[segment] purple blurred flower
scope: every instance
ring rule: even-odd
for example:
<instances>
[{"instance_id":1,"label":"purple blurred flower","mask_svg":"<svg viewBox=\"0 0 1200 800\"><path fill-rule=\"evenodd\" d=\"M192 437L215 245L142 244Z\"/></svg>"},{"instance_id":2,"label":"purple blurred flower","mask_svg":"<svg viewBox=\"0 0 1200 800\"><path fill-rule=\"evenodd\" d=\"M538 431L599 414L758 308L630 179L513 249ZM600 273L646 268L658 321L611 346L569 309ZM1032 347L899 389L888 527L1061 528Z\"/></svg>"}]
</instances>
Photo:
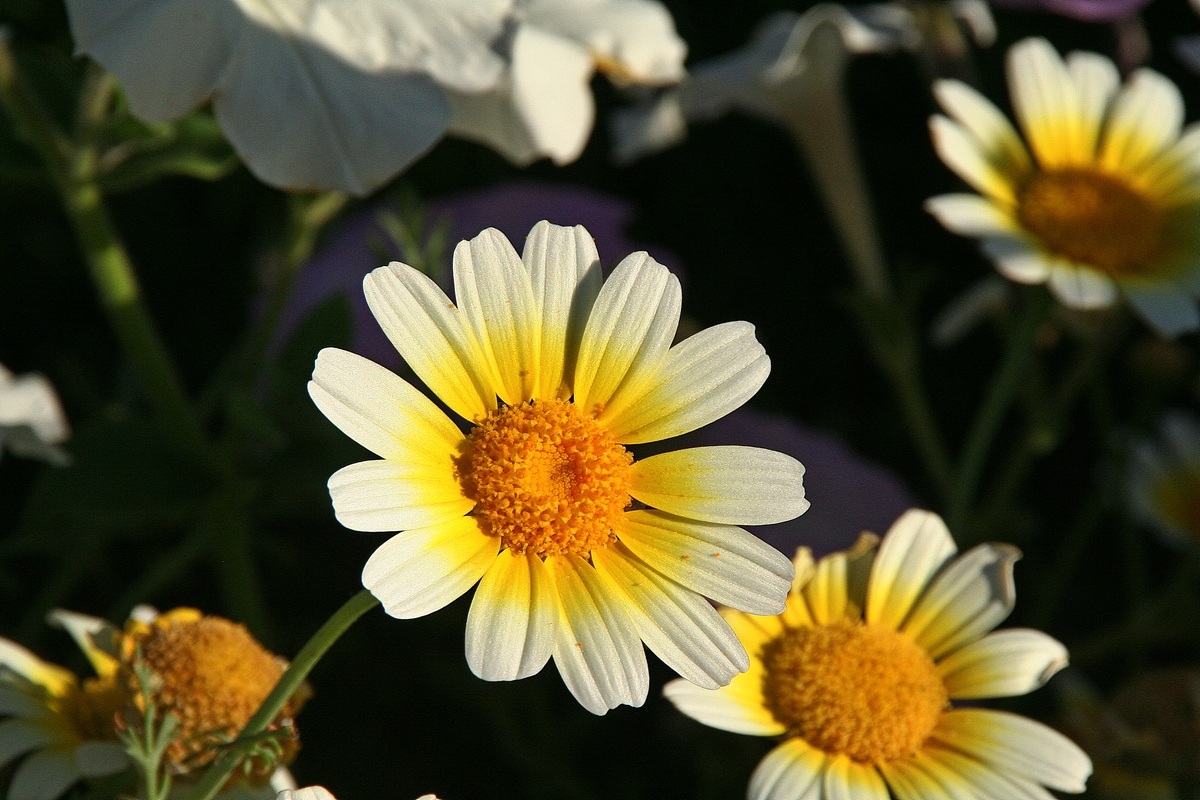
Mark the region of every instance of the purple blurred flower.
<instances>
[{"instance_id":1,"label":"purple blurred flower","mask_svg":"<svg viewBox=\"0 0 1200 800\"><path fill-rule=\"evenodd\" d=\"M996 8L1019 9L1036 9L1083 21L1098 22L1115 22L1129 17L1148 5L1151 0L990 0Z\"/></svg>"}]
</instances>

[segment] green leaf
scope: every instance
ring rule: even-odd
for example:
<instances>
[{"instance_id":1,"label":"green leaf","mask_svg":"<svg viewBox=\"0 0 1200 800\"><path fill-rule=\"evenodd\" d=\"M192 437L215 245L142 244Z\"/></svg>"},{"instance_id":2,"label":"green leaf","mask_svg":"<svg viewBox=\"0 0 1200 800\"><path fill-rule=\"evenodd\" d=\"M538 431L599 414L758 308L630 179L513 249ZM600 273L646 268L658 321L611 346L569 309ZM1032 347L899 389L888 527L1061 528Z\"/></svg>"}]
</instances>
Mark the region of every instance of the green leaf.
<instances>
[{"instance_id":1,"label":"green leaf","mask_svg":"<svg viewBox=\"0 0 1200 800\"><path fill-rule=\"evenodd\" d=\"M149 125L122 113L115 114L105 136L110 143L100 160L101 184L105 190L111 192L128 191L168 175L180 175L205 180L216 180L226 175L240 164L238 158L224 137L215 119L206 111L202 110L174 123Z\"/></svg>"}]
</instances>

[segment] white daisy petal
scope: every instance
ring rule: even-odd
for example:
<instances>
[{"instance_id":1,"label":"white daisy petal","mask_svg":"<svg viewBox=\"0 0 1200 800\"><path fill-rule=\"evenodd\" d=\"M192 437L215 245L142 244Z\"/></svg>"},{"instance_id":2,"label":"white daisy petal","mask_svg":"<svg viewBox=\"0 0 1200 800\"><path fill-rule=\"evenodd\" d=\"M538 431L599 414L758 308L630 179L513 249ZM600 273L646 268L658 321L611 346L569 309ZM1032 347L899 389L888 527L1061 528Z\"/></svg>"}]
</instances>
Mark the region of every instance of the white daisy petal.
<instances>
[{"instance_id":1,"label":"white daisy petal","mask_svg":"<svg viewBox=\"0 0 1200 800\"><path fill-rule=\"evenodd\" d=\"M848 554L844 552L835 552L819 560L803 589L803 596L814 622L819 625L829 625L845 619L860 617L862 609L854 606L850 599L848 576L850 571Z\"/></svg>"},{"instance_id":2,"label":"white daisy petal","mask_svg":"<svg viewBox=\"0 0 1200 800\"><path fill-rule=\"evenodd\" d=\"M362 582L379 600L390 616L404 619L424 616L445 606L463 594L480 579L496 559L499 549L499 537L484 535L474 517L463 517L441 525L405 531L390 538L371 555L363 569Z\"/></svg>"},{"instance_id":3,"label":"white daisy petal","mask_svg":"<svg viewBox=\"0 0 1200 800\"><path fill-rule=\"evenodd\" d=\"M949 532L941 518L933 513L914 509L907 512L894 523L884 538L873 563L870 578L865 615L866 621L893 629L898 629L933 576L957 550Z\"/></svg>"},{"instance_id":4,"label":"white daisy petal","mask_svg":"<svg viewBox=\"0 0 1200 800\"><path fill-rule=\"evenodd\" d=\"M952 118L969 132L988 161L1002 174L1019 177L1027 173L1032 167L1028 152L1014 128L1000 110L989 100L977 91L963 82L955 80L940 80L934 83L934 92L936 99Z\"/></svg>"},{"instance_id":5,"label":"white daisy petal","mask_svg":"<svg viewBox=\"0 0 1200 800\"><path fill-rule=\"evenodd\" d=\"M543 221L534 226L527 238L522 256L523 262L529 273L535 299L540 309L541 338L536 396L540 398L560 397L564 383L569 387L573 381L574 366L585 325L602 283L600 260L594 240L582 226L562 227Z\"/></svg>"},{"instance_id":6,"label":"white daisy petal","mask_svg":"<svg viewBox=\"0 0 1200 800\"><path fill-rule=\"evenodd\" d=\"M768 753L757 767L751 777L747 794L748 800L824 800L822 791L823 775L829 760L826 755L797 738L789 738Z\"/></svg>"},{"instance_id":7,"label":"white daisy petal","mask_svg":"<svg viewBox=\"0 0 1200 800\"><path fill-rule=\"evenodd\" d=\"M10 670L19 676L45 689L55 695L63 695L76 681L75 675L63 668L44 661L22 646L9 640L0 638L0 668Z\"/></svg>"},{"instance_id":8,"label":"white daisy petal","mask_svg":"<svg viewBox=\"0 0 1200 800\"><path fill-rule=\"evenodd\" d=\"M663 694L682 713L708 726L736 733L760 736L773 736L782 734L787 730L763 706L761 692L749 692L735 691L735 685L742 681L745 676L737 676L729 686L714 690L702 688L682 678L671 681L664 686Z\"/></svg>"},{"instance_id":9,"label":"white daisy petal","mask_svg":"<svg viewBox=\"0 0 1200 800\"><path fill-rule=\"evenodd\" d=\"M1100 165L1111 170L1123 172L1135 172L1149 160L1174 143L1180 136L1184 115L1182 96L1173 82L1153 70L1143 68L1135 72L1114 100L1100 149Z\"/></svg>"},{"instance_id":10,"label":"white daisy petal","mask_svg":"<svg viewBox=\"0 0 1200 800\"><path fill-rule=\"evenodd\" d=\"M1121 287L1125 297L1146 322L1162 336L1172 338L1186 332L1200 328L1200 312L1197 308L1197 302L1194 296L1173 284L1142 287L1126 284Z\"/></svg>"},{"instance_id":11,"label":"white daisy petal","mask_svg":"<svg viewBox=\"0 0 1200 800\"><path fill-rule=\"evenodd\" d=\"M942 161L966 182L983 194L1000 203L1011 206L1016 202L1016 191L1013 176L1007 175L991 162L972 135L959 123L941 115L933 115L928 122L935 149Z\"/></svg>"},{"instance_id":12,"label":"white daisy petal","mask_svg":"<svg viewBox=\"0 0 1200 800\"><path fill-rule=\"evenodd\" d=\"M963 236L978 237L1011 237L1020 230L1010 215L994 202L981 196L970 194L950 194L927 199L924 208L946 228L952 232Z\"/></svg>"},{"instance_id":13,"label":"white daisy petal","mask_svg":"<svg viewBox=\"0 0 1200 800\"><path fill-rule=\"evenodd\" d=\"M1090 759L1080 748L1060 733L1038 722L1010 713L983 709L961 708L945 712L934 734L936 739L959 751L967 753L999 772L1065 792L1082 792L1093 768Z\"/></svg>"},{"instance_id":14,"label":"white daisy petal","mask_svg":"<svg viewBox=\"0 0 1200 800\"><path fill-rule=\"evenodd\" d=\"M1044 38L1030 38L1017 43L1008 52L1007 68L1013 108L1019 123L1040 166L1045 169L1066 166L1086 161L1089 155L1085 142L1082 101L1072 79L1059 55Z\"/></svg>"},{"instance_id":15,"label":"white daisy petal","mask_svg":"<svg viewBox=\"0 0 1200 800\"><path fill-rule=\"evenodd\" d=\"M506 404L514 405L532 397L537 374L541 328L529 275L509 241L499 230L488 228L470 240L459 243L454 252L453 267L455 294L461 312L484 356L491 364L496 392Z\"/></svg>"},{"instance_id":16,"label":"white daisy petal","mask_svg":"<svg viewBox=\"0 0 1200 800\"><path fill-rule=\"evenodd\" d=\"M1006 618L1015 604L1015 592L1012 579L1012 567L1021 554L1016 548L1006 545L985 544L973 548L945 567L937 576L920 599L900 630L910 636L936 660L947 654L980 638Z\"/></svg>"},{"instance_id":17,"label":"white daisy petal","mask_svg":"<svg viewBox=\"0 0 1200 800\"><path fill-rule=\"evenodd\" d=\"M666 439L689 432L725 416L748 401L764 383L770 372L770 361L754 334L754 326L745 322L732 322L705 329L671 348L645 394L634 398L624 394L625 403L608 405L598 419L624 444L635 444Z\"/></svg>"},{"instance_id":18,"label":"white daisy petal","mask_svg":"<svg viewBox=\"0 0 1200 800\"><path fill-rule=\"evenodd\" d=\"M1059 262L1051 269L1049 277L1049 286L1057 298L1065 305L1072 308L1085 310L1110 307L1117 298L1116 288L1112 280L1103 274L1083 265L1075 265Z\"/></svg>"},{"instance_id":19,"label":"white daisy petal","mask_svg":"<svg viewBox=\"0 0 1200 800\"><path fill-rule=\"evenodd\" d=\"M350 530L375 532L399 531L442 524L466 515L476 504L463 494L461 483L455 478L452 464L447 458L447 463L439 467L385 460L366 461L349 465L335 472L327 481L337 520Z\"/></svg>"},{"instance_id":20,"label":"white daisy petal","mask_svg":"<svg viewBox=\"0 0 1200 800\"><path fill-rule=\"evenodd\" d=\"M1051 276L1051 261L1033 245L1022 237L1013 235L989 237L981 244L981 248L987 257L994 262L999 272L1010 280L1025 284L1044 283Z\"/></svg>"},{"instance_id":21,"label":"white daisy petal","mask_svg":"<svg viewBox=\"0 0 1200 800\"><path fill-rule=\"evenodd\" d=\"M433 402L418 390L390 371L358 355L334 348L324 348L318 355L312 380L308 386L310 396L321 411L345 433L365 448L382 457L412 463L449 466L450 460L455 457L464 438L459 430Z\"/></svg>"},{"instance_id":22,"label":"white daisy petal","mask_svg":"<svg viewBox=\"0 0 1200 800\"><path fill-rule=\"evenodd\" d=\"M105 620L81 613L60 609L56 609L47 614L47 621L66 630L87 658L97 675L104 677L115 673L118 667L116 639L118 632L115 626Z\"/></svg>"},{"instance_id":23,"label":"white daisy petal","mask_svg":"<svg viewBox=\"0 0 1200 800\"><path fill-rule=\"evenodd\" d=\"M76 772L83 777L94 778L115 774L129 767L131 763L123 747L117 743L97 741L86 741L76 747L73 754Z\"/></svg>"},{"instance_id":24,"label":"white daisy petal","mask_svg":"<svg viewBox=\"0 0 1200 800\"><path fill-rule=\"evenodd\" d=\"M551 655L558 616L558 600L549 574L541 558L532 554L517 554L508 549L502 551L482 578L472 601L466 625L466 658L473 673L484 680L496 681L521 679L537 673L544 667Z\"/></svg>"},{"instance_id":25,"label":"white daisy petal","mask_svg":"<svg viewBox=\"0 0 1200 800\"><path fill-rule=\"evenodd\" d=\"M999 774L980 762L953 750L937 745L930 740L914 760L880 768L900 800L956 800L962 797L969 797L981 800L1054 800L1045 790L1011 776Z\"/></svg>"},{"instance_id":26,"label":"white daisy petal","mask_svg":"<svg viewBox=\"0 0 1200 800\"><path fill-rule=\"evenodd\" d=\"M620 601L607 594L594 568L578 556L551 556L546 561L552 575L560 603L553 657L567 687L585 708L595 714L603 714L621 704L641 706L646 698L649 682L648 668L642 644Z\"/></svg>"},{"instance_id":27,"label":"white daisy petal","mask_svg":"<svg viewBox=\"0 0 1200 800\"><path fill-rule=\"evenodd\" d=\"M46 749L32 754L25 758L14 772L8 793L8 800L56 800L64 794L69 787L81 778L76 768L71 753L53 749Z\"/></svg>"},{"instance_id":28,"label":"white daisy petal","mask_svg":"<svg viewBox=\"0 0 1200 800\"><path fill-rule=\"evenodd\" d=\"M598 295L584 330L575 371L574 402L584 409L602 411L620 389L635 395L644 389L644 381L653 375L665 357L677 327L681 308L681 292L678 279L645 253L634 253L623 260L605 282Z\"/></svg>"},{"instance_id":29,"label":"white daisy petal","mask_svg":"<svg viewBox=\"0 0 1200 800\"><path fill-rule=\"evenodd\" d=\"M431 279L408 265L394 263L375 270L364 279L364 291L370 310L393 345L416 374L435 394L464 419L472 420L496 408L496 393L484 359L455 306Z\"/></svg>"},{"instance_id":30,"label":"white daisy petal","mask_svg":"<svg viewBox=\"0 0 1200 800\"><path fill-rule=\"evenodd\" d=\"M824 800L890 800L888 789L878 771L873 765L858 763L843 755L829 760L824 777Z\"/></svg>"},{"instance_id":31,"label":"white daisy petal","mask_svg":"<svg viewBox=\"0 0 1200 800\"><path fill-rule=\"evenodd\" d=\"M39 696L43 693L40 688L32 684L25 684L21 678L13 678L0 670L0 717L36 717L45 712L45 701Z\"/></svg>"},{"instance_id":32,"label":"white daisy petal","mask_svg":"<svg viewBox=\"0 0 1200 800\"><path fill-rule=\"evenodd\" d=\"M635 462L631 470L631 495L643 503L668 513L708 522L731 524L771 524L790 520L804 512L809 504L803 492L803 466L791 457L775 451L743 446L716 446L685 449L660 454Z\"/></svg>"},{"instance_id":33,"label":"white daisy petal","mask_svg":"<svg viewBox=\"0 0 1200 800\"><path fill-rule=\"evenodd\" d=\"M688 520L651 510L639 510L626 513L616 533L619 539L639 558L664 575L687 588L726 606L755 614L777 614L781 611L793 574L791 562L774 548L740 528Z\"/></svg>"},{"instance_id":34,"label":"white daisy petal","mask_svg":"<svg viewBox=\"0 0 1200 800\"><path fill-rule=\"evenodd\" d=\"M1085 52L1073 52L1066 57L1066 67L1075 85L1080 101L1083 152L1090 159L1097 154L1100 137L1109 107L1120 86L1119 73L1111 60L1095 53Z\"/></svg>"},{"instance_id":35,"label":"white daisy petal","mask_svg":"<svg viewBox=\"0 0 1200 800\"><path fill-rule=\"evenodd\" d=\"M323 786L311 786L302 788L290 790L284 790L279 793L277 800L336 800L335 796Z\"/></svg>"},{"instance_id":36,"label":"white daisy petal","mask_svg":"<svg viewBox=\"0 0 1200 800\"><path fill-rule=\"evenodd\" d=\"M7 719L0 722L0 770L18 757L38 748L44 747L53 743L53 739L50 733L46 728L24 719Z\"/></svg>"},{"instance_id":37,"label":"white daisy petal","mask_svg":"<svg viewBox=\"0 0 1200 800\"><path fill-rule=\"evenodd\" d=\"M626 599L625 608L642 640L660 659L684 678L704 688L715 689L725 685L737 674L748 669L749 659L742 644L708 601L653 570L620 544L612 547L593 551L592 558L599 576Z\"/></svg>"},{"instance_id":38,"label":"white daisy petal","mask_svg":"<svg viewBox=\"0 0 1200 800\"><path fill-rule=\"evenodd\" d=\"M1061 643L1040 631L1023 629L1008 629L994 632L953 652L938 664L938 672L942 677L949 695L952 699L978 699L1023 695L1040 687L1067 664L1067 650Z\"/></svg>"}]
</instances>

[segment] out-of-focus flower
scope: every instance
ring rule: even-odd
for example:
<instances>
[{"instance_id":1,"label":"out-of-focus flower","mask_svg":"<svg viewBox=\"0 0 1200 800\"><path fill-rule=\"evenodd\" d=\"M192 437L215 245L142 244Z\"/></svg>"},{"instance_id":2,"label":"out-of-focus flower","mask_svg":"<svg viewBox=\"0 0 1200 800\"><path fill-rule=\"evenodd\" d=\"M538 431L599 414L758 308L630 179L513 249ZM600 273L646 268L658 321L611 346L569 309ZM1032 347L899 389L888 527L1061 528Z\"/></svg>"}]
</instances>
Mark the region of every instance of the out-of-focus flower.
<instances>
[{"instance_id":1,"label":"out-of-focus flower","mask_svg":"<svg viewBox=\"0 0 1200 800\"><path fill-rule=\"evenodd\" d=\"M395 618L418 617L440 609L479 582L467 619L466 657L474 673L487 680L516 680L539 672L552 655L571 693L593 713L645 701L649 678L642 641L687 679L712 687L724 684L747 665L745 651L704 597L756 613L778 613L793 571L786 557L735 525L777 523L804 512L802 466L788 455L751 447L706 447L661 453L635 462L625 446L669 438L705 425L744 404L766 380L770 364L749 323L718 324L672 347L682 300L678 280L645 253L633 253L602 281L597 251L587 230L541 223L531 230L521 257L498 231L489 229L457 247L454 258L454 303L426 276L403 263L377 269L364 280L367 299L381 325L412 370L454 412L473 426L467 436L434 403L398 376L358 356L332 348L321 351L309 389L315 403L341 430L382 459L349 465L328 481L339 522L356 531L401 531L377 549L364 568L363 581Z\"/></svg>"},{"instance_id":2,"label":"out-of-focus flower","mask_svg":"<svg viewBox=\"0 0 1200 800\"><path fill-rule=\"evenodd\" d=\"M1093 53L1072 52L1065 63L1044 39L1028 39L1012 47L1008 59L1010 92L1017 118L1030 150L993 103L959 81L940 81L935 88L937 99L950 116L934 116L931 121L934 144L942 160L982 195L949 194L929 199L927 207L950 231L983 239L982 248L1004 276L1021 283L1045 283L1065 305L1078 309L1103 308L1116 301L1118 289L1146 321L1164 336L1200 327L1194 296L1200 286L1200 162L1193 156L1200 143L1200 126L1181 131L1184 109L1178 89L1162 75L1147 69L1138 70L1123 88L1112 61Z\"/></svg>"},{"instance_id":3,"label":"out-of-focus flower","mask_svg":"<svg viewBox=\"0 0 1200 800\"><path fill-rule=\"evenodd\" d=\"M1020 8L1041 10L1062 16L1084 21L1099 22L1115 22L1129 17L1148 5L1152 0L989 0L996 8Z\"/></svg>"},{"instance_id":4,"label":"out-of-focus flower","mask_svg":"<svg viewBox=\"0 0 1200 800\"><path fill-rule=\"evenodd\" d=\"M586 143L594 122L594 104L589 83L597 68L619 86L659 86L677 83L682 77L686 46L677 34L668 11L657 0L517 0L513 24L502 39L501 50L507 57L508 70L495 87L484 93L451 92L451 132L490 146L520 166L547 156L560 165L576 160Z\"/></svg>"},{"instance_id":5,"label":"out-of-focus flower","mask_svg":"<svg viewBox=\"0 0 1200 800\"><path fill-rule=\"evenodd\" d=\"M758 617L730 610L722 612L751 654L751 668L722 689L707 690L676 680L665 686L665 694L683 713L714 727L747 734L785 737L759 765L750 781L750 800L859 798L877 800L935 797L1044 797L1042 786L1080 793L1092 768L1086 755L1068 739L1044 725L1013 714L974 707L953 707L952 701L1021 695L1039 687L1067 662L1063 645L1039 631L1018 629L989 632L1009 614L1014 602L1011 568L1019 553L1006 545L981 545L958 557L951 536L938 516L915 510L902 515L882 540L867 535L853 549L814 561L805 547L795 557L796 577L785 611L778 617Z\"/></svg>"},{"instance_id":6,"label":"out-of-focus flower","mask_svg":"<svg viewBox=\"0 0 1200 800\"><path fill-rule=\"evenodd\" d=\"M17 377L0 364L0 456L5 448L18 455L39 459L61 466L69 462L69 455L58 446L69 437L69 426L54 388L43 375L29 374Z\"/></svg>"},{"instance_id":7,"label":"out-of-focus flower","mask_svg":"<svg viewBox=\"0 0 1200 800\"><path fill-rule=\"evenodd\" d=\"M321 786L311 786L293 790L286 790L279 793L276 800L336 800L333 794ZM425 794L415 799L418 800L439 800L434 794Z\"/></svg>"},{"instance_id":8,"label":"out-of-focus flower","mask_svg":"<svg viewBox=\"0 0 1200 800\"><path fill-rule=\"evenodd\" d=\"M77 51L90 56L119 78L134 115L151 122L176 120L210 99L222 129L251 171L266 183L286 188L333 188L364 195L418 158L442 136L450 121L450 108L442 88L481 92L494 86L505 69L502 58L491 49L511 10L511 0L225 0L198 4L182 0L130 0L114 3L69 0L67 7Z\"/></svg>"},{"instance_id":9,"label":"out-of-focus flower","mask_svg":"<svg viewBox=\"0 0 1200 800\"><path fill-rule=\"evenodd\" d=\"M1161 421L1157 440L1141 440L1135 444L1127 488L1127 496L1133 510L1140 520L1179 546L1200 547L1200 423L1191 415L1178 411L1166 413Z\"/></svg>"}]
</instances>

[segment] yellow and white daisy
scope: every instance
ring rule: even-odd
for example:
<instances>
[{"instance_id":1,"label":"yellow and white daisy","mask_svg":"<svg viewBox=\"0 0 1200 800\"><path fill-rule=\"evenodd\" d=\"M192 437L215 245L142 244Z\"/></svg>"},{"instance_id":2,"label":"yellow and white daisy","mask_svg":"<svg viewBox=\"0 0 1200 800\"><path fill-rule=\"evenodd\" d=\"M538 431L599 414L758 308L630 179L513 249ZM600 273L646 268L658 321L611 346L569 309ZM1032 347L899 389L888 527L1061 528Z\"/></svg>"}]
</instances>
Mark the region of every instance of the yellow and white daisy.
<instances>
[{"instance_id":1,"label":"yellow and white daisy","mask_svg":"<svg viewBox=\"0 0 1200 800\"><path fill-rule=\"evenodd\" d=\"M1081 793L1092 766L1085 753L1068 739L1044 725L1010 713L954 705L953 701L1022 695L1042 685L1068 661L1063 645L1039 631L1016 629L992 632L1015 604L1010 569L1020 553L1006 545L983 544L957 557L955 544L941 519L930 512L906 511L882 540L868 534L850 551L832 554L815 563L806 547L797 551L795 582L783 614L768 618L725 609L724 615L751 654L751 668L722 689L706 690L676 679L665 687L665 695L684 713L705 724L738 733L784 737L753 772L748 793L749 800L886 800L891 796L903 800L1050 800L1043 787Z\"/></svg>"},{"instance_id":2,"label":"yellow and white daisy","mask_svg":"<svg viewBox=\"0 0 1200 800\"><path fill-rule=\"evenodd\" d=\"M934 143L942 160L980 194L950 194L929 199L927 207L950 231L982 239L982 248L1004 276L1021 283L1046 283L1064 305L1085 310L1113 305L1119 291L1150 325L1166 336L1200 327L1195 300L1200 284L1200 125L1183 129L1184 105L1176 85L1154 70L1140 69L1122 86L1114 63L1095 53L1073 52L1064 61L1047 41L1037 38L1021 41L1008 52L1010 97L1024 141L993 103L961 82L946 79L935 84L936 98L949 116L936 115L930 120Z\"/></svg>"},{"instance_id":3,"label":"yellow and white daisy","mask_svg":"<svg viewBox=\"0 0 1200 800\"><path fill-rule=\"evenodd\" d=\"M454 303L428 277L403 263L377 269L364 279L367 302L387 335L416 374L469 428L467 434L431 400L392 372L349 352L326 348L317 359L309 394L331 422L380 458L347 466L330 477L329 488L340 523L360 531L403 531L382 544L363 568L363 583L395 618L416 618L443 607L479 582L466 623L466 656L473 673L487 680L514 680L538 673L552 656L569 689L588 710L599 714L620 704L641 705L649 687L642 641L687 679L712 688L726 683L749 663L741 644L704 597L762 615L781 611L793 571L789 560L736 525L775 523L803 513L802 465L784 454L750 447L704 447L668 452L635 461L626 446L673 437L709 423L747 402L767 378L770 363L748 322L718 324L673 346L682 299L678 280L645 253L630 254L603 282L596 248L587 230L540 223L529 234L522 257L494 228L458 245L454 255Z\"/></svg>"},{"instance_id":4,"label":"yellow and white daisy","mask_svg":"<svg viewBox=\"0 0 1200 800\"><path fill-rule=\"evenodd\" d=\"M1127 487L1128 499L1135 514L1146 524L1177 545L1200 547L1200 425L1194 417L1181 411L1174 411L1165 415L1159 426L1158 440L1142 440L1135 445Z\"/></svg>"}]
</instances>

